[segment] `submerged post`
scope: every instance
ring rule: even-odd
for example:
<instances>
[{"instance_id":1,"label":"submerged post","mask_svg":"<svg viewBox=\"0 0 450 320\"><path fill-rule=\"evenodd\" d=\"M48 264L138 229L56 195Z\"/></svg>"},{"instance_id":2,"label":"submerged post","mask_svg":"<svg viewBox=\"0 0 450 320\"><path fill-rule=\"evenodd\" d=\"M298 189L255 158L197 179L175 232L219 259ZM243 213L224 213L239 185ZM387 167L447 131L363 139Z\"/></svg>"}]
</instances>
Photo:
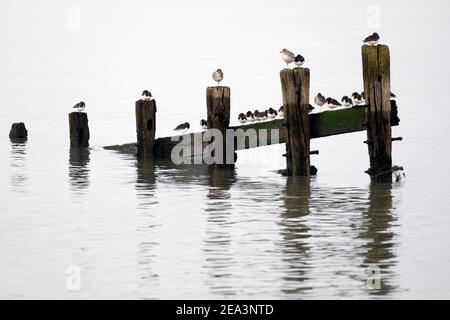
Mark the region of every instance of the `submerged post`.
<instances>
[{"instance_id":1,"label":"submerged post","mask_svg":"<svg viewBox=\"0 0 450 320\"><path fill-rule=\"evenodd\" d=\"M81 112L73 112L69 114L70 138L70 148L80 148L89 147L89 142L90 136L87 113Z\"/></svg>"},{"instance_id":2,"label":"submerged post","mask_svg":"<svg viewBox=\"0 0 450 320\"><path fill-rule=\"evenodd\" d=\"M24 142L26 141L28 136L28 132L26 128L24 123L20 122L22 123L14 123L11 128L9 135L10 140L14 142Z\"/></svg>"},{"instance_id":3,"label":"submerged post","mask_svg":"<svg viewBox=\"0 0 450 320\"><path fill-rule=\"evenodd\" d=\"M222 146L216 146L216 151L221 151L220 154L215 154L214 157L215 163L211 165L214 167L234 167L234 163L236 159L236 155L234 155L234 159L230 164L230 159L227 160L226 153L227 155L227 145L234 146L234 141L227 141L226 131L229 127L230 119L230 87L217 86L215 87L208 87L206 91L207 111L207 118L208 128L219 130L222 134ZM217 150L217 148L222 148L221 150Z\"/></svg>"},{"instance_id":4,"label":"submerged post","mask_svg":"<svg viewBox=\"0 0 450 320\"><path fill-rule=\"evenodd\" d=\"M138 157L146 158L148 159L153 158L153 154L155 138L156 126L156 115L157 109L155 100L138 100L135 105L136 121L137 140L138 154L137 152Z\"/></svg>"},{"instance_id":5,"label":"submerged post","mask_svg":"<svg viewBox=\"0 0 450 320\"><path fill-rule=\"evenodd\" d=\"M286 172L288 176L311 176L310 159L310 140L309 115L309 99L310 77L310 70L307 68L296 68L292 70L286 68L280 72L283 100L283 104L285 108L284 116L285 120L285 125L287 129L286 146L287 171Z\"/></svg>"},{"instance_id":6,"label":"submerged post","mask_svg":"<svg viewBox=\"0 0 450 320\"><path fill-rule=\"evenodd\" d=\"M391 121L390 82L390 56L389 47L385 45L372 46L364 45L362 48L363 72L366 103L369 106L366 111L367 142L370 160L370 168L367 172L371 175L372 179L377 182L392 182L392 144Z\"/></svg>"}]
</instances>

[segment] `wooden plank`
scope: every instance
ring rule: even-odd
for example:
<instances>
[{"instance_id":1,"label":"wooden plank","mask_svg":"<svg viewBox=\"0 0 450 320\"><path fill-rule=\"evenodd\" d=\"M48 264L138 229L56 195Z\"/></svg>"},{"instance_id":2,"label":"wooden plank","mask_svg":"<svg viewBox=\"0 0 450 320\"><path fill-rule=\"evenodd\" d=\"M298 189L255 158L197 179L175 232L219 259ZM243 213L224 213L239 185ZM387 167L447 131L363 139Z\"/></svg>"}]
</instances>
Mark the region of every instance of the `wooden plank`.
<instances>
[{"instance_id":1,"label":"wooden plank","mask_svg":"<svg viewBox=\"0 0 450 320\"><path fill-rule=\"evenodd\" d=\"M313 139L326 137L362 131L366 131L365 122L365 117L366 109L363 107L359 109L349 108L318 113L309 114L310 130L310 138ZM237 126L231 126L230 129L240 129L249 132L249 129L253 129L254 134L250 135L248 139L257 138L258 146L261 145L260 133L265 133L268 137L266 145L269 145L281 143L285 143L286 129L283 125L285 119L277 119L272 121L258 122ZM170 157L171 153L173 147L178 144L182 135L171 137L163 137L155 139L154 155L161 158ZM125 153L136 154L137 150L136 143L128 143L128 144L108 146L103 148L110 150L115 150ZM398 109L394 100L390 101L392 106L391 126L398 126L400 121L398 117ZM201 132L190 133L192 143L196 141L201 143ZM279 129L279 140L271 141L271 129ZM237 148L237 150L248 149L249 145L246 143L245 147ZM173 137L177 141L171 141Z\"/></svg>"}]
</instances>

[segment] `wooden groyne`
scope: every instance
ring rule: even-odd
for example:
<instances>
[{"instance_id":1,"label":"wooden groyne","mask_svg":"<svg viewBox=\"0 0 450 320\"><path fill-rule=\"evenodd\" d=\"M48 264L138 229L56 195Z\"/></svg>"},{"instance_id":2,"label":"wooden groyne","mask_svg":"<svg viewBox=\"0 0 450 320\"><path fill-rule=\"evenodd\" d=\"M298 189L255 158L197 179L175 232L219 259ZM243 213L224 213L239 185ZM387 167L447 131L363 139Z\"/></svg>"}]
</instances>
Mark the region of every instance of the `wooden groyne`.
<instances>
[{"instance_id":1,"label":"wooden groyne","mask_svg":"<svg viewBox=\"0 0 450 320\"><path fill-rule=\"evenodd\" d=\"M313 113L308 115L309 121L309 133L310 139L314 139L357 132L366 131L365 120L366 107L356 109L350 108L332 111L327 111L319 113ZM228 128L236 130L241 129L249 133L244 146L237 145L236 150L241 150L253 148L255 146L250 146L249 141L254 138L258 141L258 146L278 144L286 142L286 128L284 125L285 119L276 119L271 121L259 122L236 126L231 126ZM154 154L154 158L170 158L173 147L181 141L183 136L191 136L189 140L192 146L192 154L195 154L194 149L194 143L202 140L203 131L198 132L155 139ZM106 146L105 149L110 150L114 150L125 153L133 154L137 154L137 144L134 142L125 144ZM398 126L400 122L397 106L395 101L391 99L391 126ZM280 130L279 139L272 141L271 134L272 129ZM260 138L262 135L266 135L267 141L262 142Z\"/></svg>"},{"instance_id":2,"label":"wooden groyne","mask_svg":"<svg viewBox=\"0 0 450 320\"><path fill-rule=\"evenodd\" d=\"M90 132L89 130L87 113L81 112L73 112L69 114L70 139L70 148L84 148L89 147Z\"/></svg>"},{"instance_id":3,"label":"wooden groyne","mask_svg":"<svg viewBox=\"0 0 450 320\"><path fill-rule=\"evenodd\" d=\"M19 122L21 123L16 123L12 124L11 129L9 135L9 137L12 142L16 142L18 143L27 141L28 137L28 132L23 122Z\"/></svg>"},{"instance_id":4,"label":"wooden groyne","mask_svg":"<svg viewBox=\"0 0 450 320\"><path fill-rule=\"evenodd\" d=\"M138 100L135 104L136 125L137 141L137 153L138 157L150 159L153 158L153 153L155 141L156 125L156 115L157 109L155 100L147 101L149 100Z\"/></svg>"}]
</instances>

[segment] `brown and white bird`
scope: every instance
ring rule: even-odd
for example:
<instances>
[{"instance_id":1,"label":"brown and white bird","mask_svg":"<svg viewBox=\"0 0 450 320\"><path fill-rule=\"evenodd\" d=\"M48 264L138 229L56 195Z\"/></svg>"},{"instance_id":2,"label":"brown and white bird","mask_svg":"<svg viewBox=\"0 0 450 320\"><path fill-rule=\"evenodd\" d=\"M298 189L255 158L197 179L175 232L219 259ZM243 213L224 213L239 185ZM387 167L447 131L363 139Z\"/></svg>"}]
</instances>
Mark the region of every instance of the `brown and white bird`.
<instances>
[{"instance_id":1,"label":"brown and white bird","mask_svg":"<svg viewBox=\"0 0 450 320\"><path fill-rule=\"evenodd\" d=\"M78 103L72 108L77 112L83 112L85 110L85 106L86 107L84 102L82 101Z\"/></svg>"},{"instance_id":2,"label":"brown and white bird","mask_svg":"<svg viewBox=\"0 0 450 320\"><path fill-rule=\"evenodd\" d=\"M201 126L203 130L207 130L208 128L207 121L203 119L200 121L200 126Z\"/></svg>"},{"instance_id":3,"label":"brown and white bird","mask_svg":"<svg viewBox=\"0 0 450 320\"><path fill-rule=\"evenodd\" d=\"M337 107L342 106L337 100L330 97L329 96L326 100L326 102L325 106L332 110Z\"/></svg>"},{"instance_id":4,"label":"brown and white bird","mask_svg":"<svg viewBox=\"0 0 450 320\"><path fill-rule=\"evenodd\" d=\"M315 97L314 101L316 105L320 107L321 111L322 110L322 106L326 103L326 99L321 93L317 93L319 94Z\"/></svg>"},{"instance_id":5,"label":"brown and white bird","mask_svg":"<svg viewBox=\"0 0 450 320\"><path fill-rule=\"evenodd\" d=\"M295 55L290 51L285 48L280 52L282 60L287 64L287 68L289 68L289 64L293 63L295 60Z\"/></svg>"},{"instance_id":6,"label":"brown and white bird","mask_svg":"<svg viewBox=\"0 0 450 320\"><path fill-rule=\"evenodd\" d=\"M221 81L222 81L224 76L222 71L221 69L217 69L217 70L213 72L212 76L213 80L217 82L219 87Z\"/></svg>"},{"instance_id":7,"label":"brown and white bird","mask_svg":"<svg viewBox=\"0 0 450 320\"><path fill-rule=\"evenodd\" d=\"M374 32L373 34L369 36L364 40L363 39L364 44L370 45L372 46L377 45L380 39L380 37L378 33Z\"/></svg>"}]
</instances>

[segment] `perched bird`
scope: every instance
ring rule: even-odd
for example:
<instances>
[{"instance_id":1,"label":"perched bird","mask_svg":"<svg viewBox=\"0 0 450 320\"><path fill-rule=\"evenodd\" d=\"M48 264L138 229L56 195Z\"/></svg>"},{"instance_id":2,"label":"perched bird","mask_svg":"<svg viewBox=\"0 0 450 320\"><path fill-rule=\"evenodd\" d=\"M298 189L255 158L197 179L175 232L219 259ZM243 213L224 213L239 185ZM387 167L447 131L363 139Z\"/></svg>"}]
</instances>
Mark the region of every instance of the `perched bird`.
<instances>
[{"instance_id":1,"label":"perched bird","mask_svg":"<svg viewBox=\"0 0 450 320\"><path fill-rule=\"evenodd\" d=\"M349 107L353 105L352 99L347 96L344 96L341 101L344 107Z\"/></svg>"},{"instance_id":2,"label":"perched bird","mask_svg":"<svg viewBox=\"0 0 450 320\"><path fill-rule=\"evenodd\" d=\"M221 69L217 69L217 70L213 72L212 76L213 80L217 82L219 86L220 84L220 83L223 79L223 73Z\"/></svg>"},{"instance_id":3,"label":"perched bird","mask_svg":"<svg viewBox=\"0 0 450 320\"><path fill-rule=\"evenodd\" d=\"M207 121L203 119L200 121L200 125L202 129L207 130L208 128Z\"/></svg>"},{"instance_id":4,"label":"perched bird","mask_svg":"<svg viewBox=\"0 0 450 320\"><path fill-rule=\"evenodd\" d=\"M246 115L247 121L252 122L254 122L256 120L252 112L250 111L248 111Z\"/></svg>"},{"instance_id":5,"label":"perched bird","mask_svg":"<svg viewBox=\"0 0 450 320\"><path fill-rule=\"evenodd\" d=\"M151 101L153 99L152 95L148 90L144 90L142 94L142 98L140 99L147 101Z\"/></svg>"},{"instance_id":6,"label":"perched bird","mask_svg":"<svg viewBox=\"0 0 450 320\"><path fill-rule=\"evenodd\" d=\"M380 37L378 33L374 32L373 34L369 36L364 40L363 39L364 44L370 45L372 46L377 45L380 39Z\"/></svg>"},{"instance_id":7,"label":"perched bird","mask_svg":"<svg viewBox=\"0 0 450 320\"><path fill-rule=\"evenodd\" d=\"M267 115L268 112L267 111L261 112L260 113L257 109L256 111L255 109L254 116L257 120L258 121L262 121L267 119L268 118Z\"/></svg>"},{"instance_id":8,"label":"perched bird","mask_svg":"<svg viewBox=\"0 0 450 320\"><path fill-rule=\"evenodd\" d=\"M284 49L279 53L281 53L281 57L283 61L287 64L287 68L289 68L289 64L294 62L295 60L295 55L290 51L286 49Z\"/></svg>"},{"instance_id":9,"label":"perched bird","mask_svg":"<svg viewBox=\"0 0 450 320\"><path fill-rule=\"evenodd\" d=\"M358 94L360 93L354 92L352 95L352 101L354 105L359 105L363 103L363 100L362 95Z\"/></svg>"},{"instance_id":10,"label":"perched bird","mask_svg":"<svg viewBox=\"0 0 450 320\"><path fill-rule=\"evenodd\" d=\"M329 96L326 100L326 102L325 106L332 110L333 109L337 107L342 106L337 100L330 97Z\"/></svg>"},{"instance_id":11,"label":"perched bird","mask_svg":"<svg viewBox=\"0 0 450 320\"><path fill-rule=\"evenodd\" d=\"M299 54L295 57L294 62L297 67L298 67L302 66L305 62L305 58L301 55Z\"/></svg>"},{"instance_id":12,"label":"perched bird","mask_svg":"<svg viewBox=\"0 0 450 320\"><path fill-rule=\"evenodd\" d=\"M316 105L318 105L321 109L322 111L322 107L326 102L326 98L320 93L319 92L317 96L316 96L314 100Z\"/></svg>"},{"instance_id":13,"label":"perched bird","mask_svg":"<svg viewBox=\"0 0 450 320\"><path fill-rule=\"evenodd\" d=\"M284 117L284 106L281 106L278 111L278 115L282 118Z\"/></svg>"},{"instance_id":14,"label":"perched bird","mask_svg":"<svg viewBox=\"0 0 450 320\"><path fill-rule=\"evenodd\" d=\"M277 111L272 108L269 108L268 113L268 117L271 119L275 119L277 117L278 113Z\"/></svg>"},{"instance_id":15,"label":"perched bird","mask_svg":"<svg viewBox=\"0 0 450 320\"><path fill-rule=\"evenodd\" d=\"M241 124L245 124L247 121L246 115L244 113L240 113L238 117L238 120Z\"/></svg>"},{"instance_id":16,"label":"perched bird","mask_svg":"<svg viewBox=\"0 0 450 320\"><path fill-rule=\"evenodd\" d=\"M187 122L184 123L179 125L173 130L181 132L185 132L190 128L190 124Z\"/></svg>"},{"instance_id":17,"label":"perched bird","mask_svg":"<svg viewBox=\"0 0 450 320\"><path fill-rule=\"evenodd\" d=\"M81 112L85 110L85 106L86 107L84 102L82 101L78 103L72 108L75 109L76 112Z\"/></svg>"},{"instance_id":18,"label":"perched bird","mask_svg":"<svg viewBox=\"0 0 450 320\"><path fill-rule=\"evenodd\" d=\"M394 93L390 92L390 97L393 98L397 98L397 97Z\"/></svg>"}]
</instances>

